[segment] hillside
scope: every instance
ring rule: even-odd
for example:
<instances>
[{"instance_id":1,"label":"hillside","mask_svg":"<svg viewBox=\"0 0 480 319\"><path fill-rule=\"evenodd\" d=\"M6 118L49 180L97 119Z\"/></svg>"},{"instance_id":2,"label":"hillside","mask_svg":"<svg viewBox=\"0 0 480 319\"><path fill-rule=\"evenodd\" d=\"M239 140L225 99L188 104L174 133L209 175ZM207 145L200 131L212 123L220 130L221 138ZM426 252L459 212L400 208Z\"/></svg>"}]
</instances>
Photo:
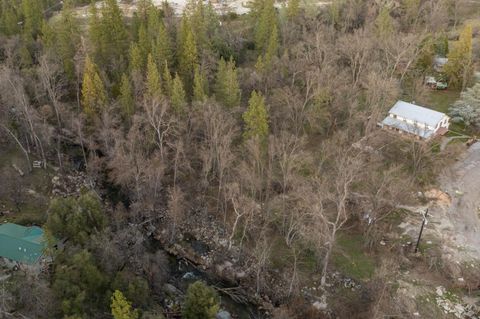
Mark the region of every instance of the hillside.
<instances>
[{"instance_id":1,"label":"hillside","mask_svg":"<svg viewBox=\"0 0 480 319\"><path fill-rule=\"evenodd\" d=\"M192 319L427 318L480 318L480 144L475 140L480 130L479 35L480 1L452 0L219 1L85 0L0 0L0 216L3 227L0 231L0 318L79 319Z\"/></svg>"}]
</instances>

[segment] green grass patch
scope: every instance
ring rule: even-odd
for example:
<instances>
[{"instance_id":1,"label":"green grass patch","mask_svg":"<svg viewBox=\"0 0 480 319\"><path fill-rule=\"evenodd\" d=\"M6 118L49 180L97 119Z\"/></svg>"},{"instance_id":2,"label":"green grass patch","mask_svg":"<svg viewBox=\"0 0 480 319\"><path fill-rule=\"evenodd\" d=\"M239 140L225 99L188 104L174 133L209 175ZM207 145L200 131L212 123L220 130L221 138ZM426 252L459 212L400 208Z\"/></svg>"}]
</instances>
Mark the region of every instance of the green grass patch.
<instances>
[{"instance_id":1,"label":"green grass patch","mask_svg":"<svg viewBox=\"0 0 480 319\"><path fill-rule=\"evenodd\" d=\"M48 205L44 203L36 201L34 202L26 202L20 205L20 212L15 212L2 218L1 222L9 222L18 224L23 225L42 225L46 222ZM7 203L6 207L10 208ZM12 212L14 209L12 206Z\"/></svg>"},{"instance_id":2,"label":"green grass patch","mask_svg":"<svg viewBox=\"0 0 480 319\"><path fill-rule=\"evenodd\" d=\"M448 113L448 109L458 100L460 96L460 92L452 89L446 90L430 90L427 99L425 102L426 106L443 113Z\"/></svg>"},{"instance_id":3,"label":"green grass patch","mask_svg":"<svg viewBox=\"0 0 480 319\"><path fill-rule=\"evenodd\" d=\"M29 173L27 162L22 153L16 147L0 149L0 172L3 173L4 183L8 183L7 187L13 190L12 192L0 192L0 210L11 212L2 216L0 222L11 222L26 225L42 225L46 220L49 197L51 193L51 179L53 175L52 171L48 169L34 169ZM14 164L24 171L24 176L20 176L16 170L11 166ZM4 176L8 174L8 178Z\"/></svg>"},{"instance_id":4,"label":"green grass patch","mask_svg":"<svg viewBox=\"0 0 480 319\"><path fill-rule=\"evenodd\" d=\"M436 90L429 91L427 98L424 102L426 106L438 111L448 114L448 110L460 97L460 91L451 89L443 90L444 91ZM469 133L462 123L457 123L451 122L449 130L455 135L462 134L469 135Z\"/></svg>"},{"instance_id":5,"label":"green grass patch","mask_svg":"<svg viewBox=\"0 0 480 319\"><path fill-rule=\"evenodd\" d=\"M270 263L272 267L278 270L281 270L286 267L292 267L295 259L292 248L287 246L285 241L283 237L277 236L273 241L271 252ZM317 269L317 257L314 251L306 247L297 247L297 265L300 273L308 275L315 273Z\"/></svg>"},{"instance_id":6,"label":"green grass patch","mask_svg":"<svg viewBox=\"0 0 480 319\"><path fill-rule=\"evenodd\" d=\"M383 221L389 225L398 226L402 223L406 214L406 211L401 209L397 209L386 216Z\"/></svg>"},{"instance_id":7,"label":"green grass patch","mask_svg":"<svg viewBox=\"0 0 480 319\"><path fill-rule=\"evenodd\" d=\"M375 270L375 263L373 258L364 253L363 249L364 245L363 237L359 235L340 234L337 238L336 246L333 255L333 262L336 268L345 275L358 280L365 280L371 278Z\"/></svg>"}]
</instances>

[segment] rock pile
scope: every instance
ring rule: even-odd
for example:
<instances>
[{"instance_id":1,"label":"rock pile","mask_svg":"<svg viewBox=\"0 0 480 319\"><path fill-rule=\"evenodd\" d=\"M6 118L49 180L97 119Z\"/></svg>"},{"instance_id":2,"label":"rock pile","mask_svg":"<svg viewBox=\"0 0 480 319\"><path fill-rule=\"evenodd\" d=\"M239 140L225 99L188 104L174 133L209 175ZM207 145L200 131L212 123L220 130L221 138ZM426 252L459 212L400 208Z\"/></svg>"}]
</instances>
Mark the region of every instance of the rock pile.
<instances>
[{"instance_id":1,"label":"rock pile","mask_svg":"<svg viewBox=\"0 0 480 319\"><path fill-rule=\"evenodd\" d=\"M82 172L76 172L71 175L58 176L54 176L51 181L52 183L52 196L60 196L64 197L74 195L78 195L83 188L91 188L91 184L88 180L87 176Z\"/></svg>"},{"instance_id":2,"label":"rock pile","mask_svg":"<svg viewBox=\"0 0 480 319\"><path fill-rule=\"evenodd\" d=\"M426 191L424 194L425 196L428 200L433 201L438 205L442 207L449 207L451 204L452 200L449 194L446 193L438 189L433 189Z\"/></svg>"},{"instance_id":3,"label":"rock pile","mask_svg":"<svg viewBox=\"0 0 480 319\"><path fill-rule=\"evenodd\" d=\"M436 296L435 300L438 307L446 314L451 314L457 318L466 319L476 319L480 318L480 309L476 309L474 305L462 304L458 297L450 292L448 292L444 287L440 286L436 288Z\"/></svg>"}]
</instances>

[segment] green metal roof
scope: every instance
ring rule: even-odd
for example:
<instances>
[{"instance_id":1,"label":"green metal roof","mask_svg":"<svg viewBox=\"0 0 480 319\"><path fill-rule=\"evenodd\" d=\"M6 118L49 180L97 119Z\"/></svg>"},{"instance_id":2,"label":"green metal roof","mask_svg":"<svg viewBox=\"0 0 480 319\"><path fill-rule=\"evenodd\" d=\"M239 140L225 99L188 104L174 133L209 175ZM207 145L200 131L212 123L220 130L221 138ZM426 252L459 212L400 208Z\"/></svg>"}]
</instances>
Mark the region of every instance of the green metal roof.
<instances>
[{"instance_id":1,"label":"green metal roof","mask_svg":"<svg viewBox=\"0 0 480 319\"><path fill-rule=\"evenodd\" d=\"M10 223L0 224L0 257L4 257L15 261L30 264L36 263L43 253L43 251L46 246L46 241L43 235L43 230L39 227L34 226L30 227L26 227L19 225Z\"/></svg>"}]
</instances>

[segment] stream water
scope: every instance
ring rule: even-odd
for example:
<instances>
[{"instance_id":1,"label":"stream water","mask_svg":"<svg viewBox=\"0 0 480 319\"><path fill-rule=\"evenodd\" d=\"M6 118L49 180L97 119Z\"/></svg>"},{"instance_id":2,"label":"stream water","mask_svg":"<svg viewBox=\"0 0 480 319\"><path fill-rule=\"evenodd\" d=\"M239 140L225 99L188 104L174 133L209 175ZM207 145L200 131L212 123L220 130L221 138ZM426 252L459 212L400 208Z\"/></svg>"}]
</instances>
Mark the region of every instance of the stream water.
<instances>
[{"instance_id":1,"label":"stream water","mask_svg":"<svg viewBox=\"0 0 480 319\"><path fill-rule=\"evenodd\" d=\"M200 270L184 260L173 255L166 253L169 258L169 267L170 279L168 282L185 293L189 285L196 281L201 280L214 287L229 287L228 283L220 281L207 272ZM232 315L232 319L261 319L266 318L255 305L236 302L230 296L220 293L221 301L221 309L226 311ZM101 187L108 191L105 195L108 200L115 205L121 202L127 208L130 203L128 196L117 186L110 183L105 177ZM198 255L203 255L210 251L210 247L201 241L195 240L187 236L186 241ZM149 251L154 252L160 250L165 251L160 242L152 237L149 237L147 244ZM74 165L78 170L85 171L85 164L82 157L76 155Z\"/></svg>"},{"instance_id":2,"label":"stream water","mask_svg":"<svg viewBox=\"0 0 480 319\"><path fill-rule=\"evenodd\" d=\"M219 280L207 272L203 271L186 261L171 254L166 253L169 257L170 278L169 283L173 285L180 290L185 293L189 285L199 280L203 281L212 286L217 287L229 287L229 283ZM228 295L220 293L221 301L221 310L225 310L232 315L232 318L243 319L261 319L266 318L258 309L255 305L236 302ZM189 241L189 243L196 253L203 254L209 251L209 247L203 242L195 240ZM152 238L152 249L163 250L160 243L156 240Z\"/></svg>"}]
</instances>

